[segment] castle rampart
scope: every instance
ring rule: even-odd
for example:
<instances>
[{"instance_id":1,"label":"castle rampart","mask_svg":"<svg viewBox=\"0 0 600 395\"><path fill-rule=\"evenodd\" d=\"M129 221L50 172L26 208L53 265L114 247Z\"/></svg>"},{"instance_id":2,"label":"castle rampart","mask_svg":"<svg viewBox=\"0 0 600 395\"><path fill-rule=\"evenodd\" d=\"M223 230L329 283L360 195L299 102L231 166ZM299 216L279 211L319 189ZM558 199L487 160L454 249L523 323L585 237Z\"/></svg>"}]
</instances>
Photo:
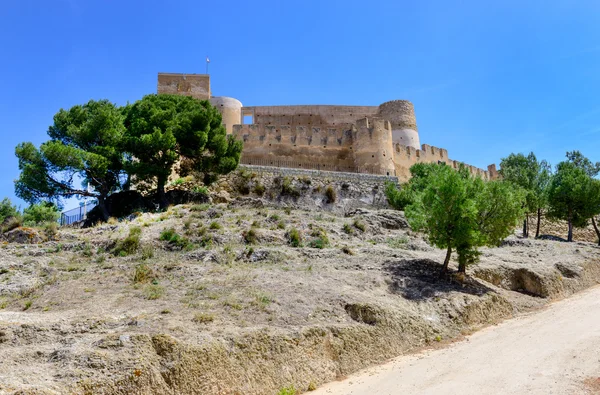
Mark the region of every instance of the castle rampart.
<instances>
[{"instance_id":1,"label":"castle rampart","mask_svg":"<svg viewBox=\"0 0 600 395\"><path fill-rule=\"evenodd\" d=\"M425 144L421 145L413 104L405 100L388 101L378 106L298 105L243 107L239 100L228 97L211 97L209 76L196 74L178 74L160 73L158 77L158 93L178 94L191 96L200 99L208 99L221 113L227 131L242 140L244 145L241 163L266 166L280 166L307 169L366 173L396 176L403 182L410 178L410 167L417 163L444 163L457 169L463 164L473 174L486 179L498 178L498 174L494 165L489 165L487 171L450 159L447 150ZM245 117L251 117L251 123L244 122Z\"/></svg>"}]
</instances>

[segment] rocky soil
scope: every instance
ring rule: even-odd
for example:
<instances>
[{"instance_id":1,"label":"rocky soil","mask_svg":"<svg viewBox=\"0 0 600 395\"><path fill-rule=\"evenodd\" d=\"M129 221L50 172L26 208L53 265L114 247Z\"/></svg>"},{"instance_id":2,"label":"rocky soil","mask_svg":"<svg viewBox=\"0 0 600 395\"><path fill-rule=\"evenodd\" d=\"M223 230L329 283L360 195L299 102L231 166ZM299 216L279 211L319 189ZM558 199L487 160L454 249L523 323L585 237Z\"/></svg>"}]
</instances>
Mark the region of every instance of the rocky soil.
<instances>
[{"instance_id":1,"label":"rocky soil","mask_svg":"<svg viewBox=\"0 0 600 395\"><path fill-rule=\"evenodd\" d=\"M331 211L325 203L305 211L255 197L227 198L229 203L209 205L181 205L161 214L143 214L129 221L116 222L87 229L61 229L56 240L35 244L4 243L0 249L0 394L279 394L283 389L305 391L401 354L454 339L473 330L577 292L600 281L600 250L594 243L510 238L499 248L483 249L480 265L469 268L470 278L438 276L445 252L429 246L422 236L411 232L401 212L389 210L344 209ZM128 253L127 237L136 226L142 231L139 249ZM290 237L297 230L302 239L300 247L291 246Z\"/></svg>"}]
</instances>

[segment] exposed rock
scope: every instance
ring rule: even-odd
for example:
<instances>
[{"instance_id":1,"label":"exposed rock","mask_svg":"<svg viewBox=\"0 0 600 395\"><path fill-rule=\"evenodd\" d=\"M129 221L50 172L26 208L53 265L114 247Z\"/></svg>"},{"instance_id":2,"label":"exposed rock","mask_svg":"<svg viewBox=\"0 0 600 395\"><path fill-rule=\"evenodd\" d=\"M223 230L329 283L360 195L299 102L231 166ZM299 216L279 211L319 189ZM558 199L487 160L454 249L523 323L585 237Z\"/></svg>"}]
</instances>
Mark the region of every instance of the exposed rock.
<instances>
[{"instance_id":1,"label":"exposed rock","mask_svg":"<svg viewBox=\"0 0 600 395\"><path fill-rule=\"evenodd\" d=\"M4 237L6 241L13 243L26 244L35 244L39 243L43 241L43 237L39 234L37 230L31 228L25 227L19 227L8 232L4 233L3 238Z\"/></svg>"}]
</instances>

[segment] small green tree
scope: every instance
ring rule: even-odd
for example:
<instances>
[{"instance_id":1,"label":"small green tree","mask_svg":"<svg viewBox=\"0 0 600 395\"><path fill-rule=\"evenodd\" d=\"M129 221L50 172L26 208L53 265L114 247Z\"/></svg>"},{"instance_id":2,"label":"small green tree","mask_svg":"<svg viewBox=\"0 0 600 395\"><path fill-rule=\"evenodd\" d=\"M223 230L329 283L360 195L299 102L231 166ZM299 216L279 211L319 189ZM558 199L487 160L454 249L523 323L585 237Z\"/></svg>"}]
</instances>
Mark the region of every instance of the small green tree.
<instances>
[{"instance_id":1,"label":"small green tree","mask_svg":"<svg viewBox=\"0 0 600 395\"><path fill-rule=\"evenodd\" d=\"M15 204L14 206L9 198L4 198L0 203L0 224L2 224L6 218L13 217L19 217L20 215L19 210Z\"/></svg>"},{"instance_id":2,"label":"small green tree","mask_svg":"<svg viewBox=\"0 0 600 395\"><path fill-rule=\"evenodd\" d=\"M29 142L22 143L17 146L15 152L19 162L20 176L15 182L16 195L29 203L34 204L44 200L58 202L61 198L75 196L95 197L105 220L109 217L104 203L109 194L120 188L120 177L122 173L122 155L120 145L124 130L121 112L115 105L106 100L92 101L85 104L75 106L68 110L61 109L54 117L54 123L48 130L50 140L42 144L39 149ZM92 188L74 186L77 179Z\"/></svg>"},{"instance_id":3,"label":"small green tree","mask_svg":"<svg viewBox=\"0 0 600 395\"><path fill-rule=\"evenodd\" d=\"M582 190L582 194L586 197L583 198L585 205L580 209L582 210L580 215L584 217L588 216L591 220L594 229L598 238L598 243L600 246L600 230L597 223L596 218L600 213L600 181L594 179L600 172L600 162L594 163L586 157L579 151L571 151L566 154L568 162L572 164L586 173L590 179ZM587 220L586 222L584 226L587 226Z\"/></svg>"},{"instance_id":4,"label":"small green tree","mask_svg":"<svg viewBox=\"0 0 600 395\"><path fill-rule=\"evenodd\" d=\"M426 233L432 244L447 251L442 270L447 273L447 270L453 249L457 251L459 258L459 272L465 273L467 265L474 263L478 260L479 253L477 248L481 246L494 246L511 233L518 219L523 213L521 202L523 195L509 183L499 181L485 182L479 178L473 177L464 167L457 171L447 166L436 166L427 177L426 188L421 192L416 194L413 202L406 207L406 215L412 228Z\"/></svg>"},{"instance_id":5,"label":"small green tree","mask_svg":"<svg viewBox=\"0 0 600 395\"><path fill-rule=\"evenodd\" d=\"M546 161L538 161L534 153L532 152L526 156L523 154L511 154L507 157L501 160L499 173L503 180L507 181L523 189L524 193L525 191L523 205L525 217L523 221L523 237L529 237L529 215L533 213L537 213L538 219L536 233L536 237L538 237L542 211L547 205L547 188L549 183L550 167Z\"/></svg>"},{"instance_id":6,"label":"small green tree","mask_svg":"<svg viewBox=\"0 0 600 395\"><path fill-rule=\"evenodd\" d=\"M570 243L573 239L573 227L585 227L593 214L594 208L594 201L590 199L594 193L595 184L585 170L579 167L573 162L565 161L558 164L554 175L551 180L548 192L549 210L548 215L550 218L568 221L568 232L567 239Z\"/></svg>"},{"instance_id":7,"label":"small green tree","mask_svg":"<svg viewBox=\"0 0 600 395\"><path fill-rule=\"evenodd\" d=\"M220 113L207 100L202 101L187 96L171 95L148 95L125 109L125 126L127 130L124 147L133 158L127 165L129 172L137 177L137 180L155 182L159 203L162 208L167 206L165 191L165 185L179 159L185 159L185 165L180 168L181 176L191 171L202 172L206 183L216 179L215 174L224 174L236 168L239 162L242 146L241 142L226 134Z\"/></svg>"},{"instance_id":8,"label":"small green tree","mask_svg":"<svg viewBox=\"0 0 600 395\"><path fill-rule=\"evenodd\" d=\"M49 222L57 222L60 216L60 212L58 207L52 203L46 202L40 202L40 203L32 205L28 207L23 210L23 219L26 224L33 225L37 225Z\"/></svg>"}]
</instances>

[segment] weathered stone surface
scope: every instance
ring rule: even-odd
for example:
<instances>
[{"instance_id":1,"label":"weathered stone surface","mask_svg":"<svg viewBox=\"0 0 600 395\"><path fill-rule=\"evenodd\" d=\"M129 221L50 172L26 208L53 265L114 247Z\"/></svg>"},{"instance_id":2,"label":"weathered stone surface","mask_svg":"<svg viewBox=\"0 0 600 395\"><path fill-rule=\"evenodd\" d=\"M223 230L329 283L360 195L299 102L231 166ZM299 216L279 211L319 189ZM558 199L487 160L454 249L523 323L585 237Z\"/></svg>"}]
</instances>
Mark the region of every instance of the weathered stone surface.
<instances>
[{"instance_id":1,"label":"weathered stone surface","mask_svg":"<svg viewBox=\"0 0 600 395\"><path fill-rule=\"evenodd\" d=\"M26 227L20 227L7 232L3 236L6 241L13 243L26 244L34 244L39 243L43 241L43 237L34 229Z\"/></svg>"}]
</instances>

